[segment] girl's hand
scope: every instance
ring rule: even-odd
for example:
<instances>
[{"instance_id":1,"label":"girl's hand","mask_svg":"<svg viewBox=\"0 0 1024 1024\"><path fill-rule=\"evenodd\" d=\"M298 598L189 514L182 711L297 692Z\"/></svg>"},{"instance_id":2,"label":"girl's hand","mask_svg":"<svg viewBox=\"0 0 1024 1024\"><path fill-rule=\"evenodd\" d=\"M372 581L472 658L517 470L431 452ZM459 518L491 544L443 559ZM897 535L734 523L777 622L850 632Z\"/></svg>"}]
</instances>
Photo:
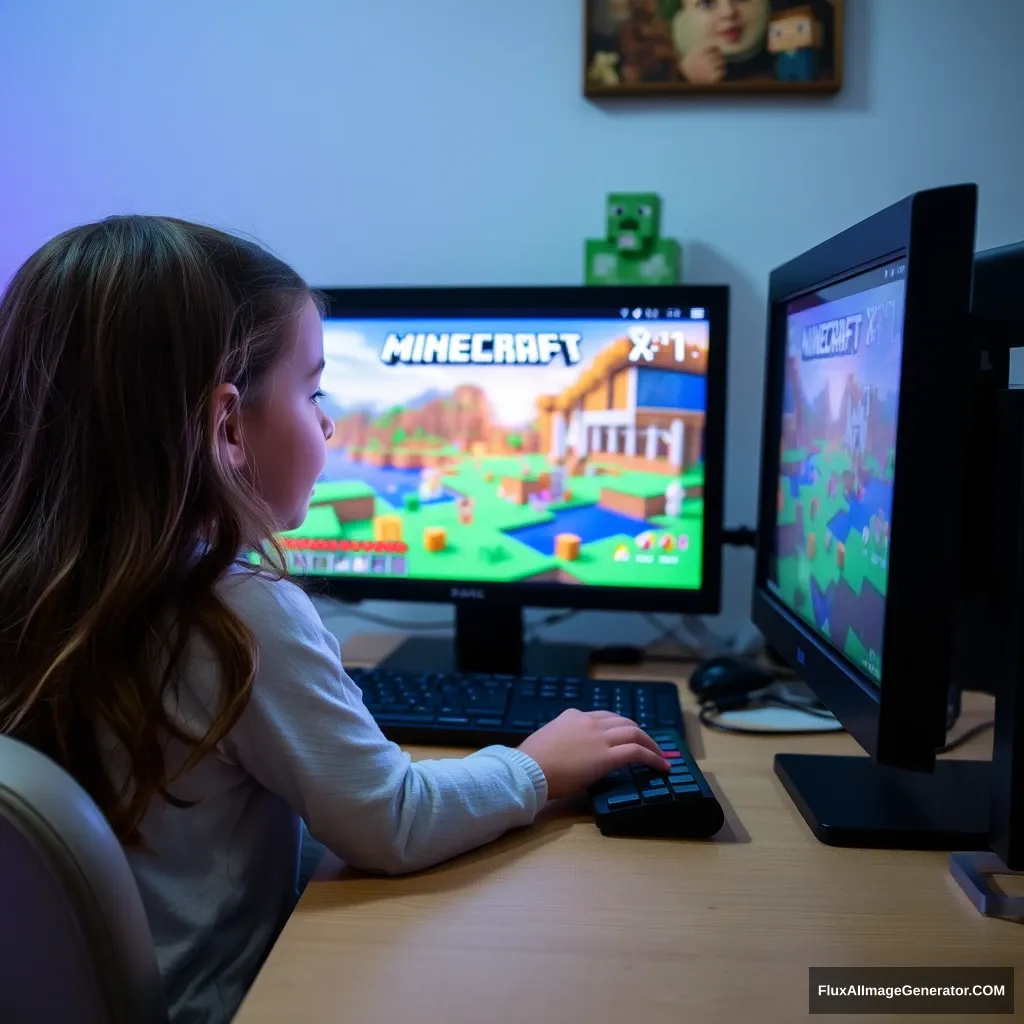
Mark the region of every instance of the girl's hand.
<instances>
[{"instance_id":1,"label":"girl's hand","mask_svg":"<svg viewBox=\"0 0 1024 1024\"><path fill-rule=\"evenodd\" d=\"M558 799L580 792L611 771L632 763L644 764L656 772L668 772L669 765L660 754L659 746L632 721L608 711L585 712L570 708L530 736L518 747L539 765L547 781L549 799Z\"/></svg>"}]
</instances>

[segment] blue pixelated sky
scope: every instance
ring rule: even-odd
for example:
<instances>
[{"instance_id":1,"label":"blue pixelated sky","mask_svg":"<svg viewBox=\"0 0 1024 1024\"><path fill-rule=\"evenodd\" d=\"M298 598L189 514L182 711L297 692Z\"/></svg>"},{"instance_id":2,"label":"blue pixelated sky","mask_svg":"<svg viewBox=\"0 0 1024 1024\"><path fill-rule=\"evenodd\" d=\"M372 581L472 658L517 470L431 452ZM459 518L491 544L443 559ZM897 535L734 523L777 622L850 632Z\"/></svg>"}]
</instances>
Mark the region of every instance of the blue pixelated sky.
<instances>
[{"instance_id":1,"label":"blue pixelated sky","mask_svg":"<svg viewBox=\"0 0 1024 1024\"><path fill-rule=\"evenodd\" d=\"M796 358L800 369L800 383L805 398L810 404L814 401L827 386L833 418L838 415L846 379L852 373L858 385L875 387L881 400L892 399L894 405L898 400L902 347L903 301L906 283L899 281L885 284L791 314L788 318L787 354ZM856 354L806 360L801 360L801 339L804 328L829 320L857 314L865 314L861 326L861 346ZM883 306L878 332L869 338L867 308Z\"/></svg>"},{"instance_id":2,"label":"blue pixelated sky","mask_svg":"<svg viewBox=\"0 0 1024 1024\"><path fill-rule=\"evenodd\" d=\"M510 427L523 426L535 419L537 397L557 393L576 381L599 353L638 324L616 320L525 319L485 320L420 319L354 320L329 319L324 321L324 347L326 363L322 388L340 408L363 407L379 411L414 400L428 392L449 393L461 385L477 385L487 392L497 423ZM571 332L581 334L581 362L571 367L559 360L543 366L473 365L388 365L379 360L382 347L388 333L450 333L455 331L476 332ZM707 345L709 332L707 321L644 321L641 325L648 330L684 331L690 344Z\"/></svg>"}]
</instances>

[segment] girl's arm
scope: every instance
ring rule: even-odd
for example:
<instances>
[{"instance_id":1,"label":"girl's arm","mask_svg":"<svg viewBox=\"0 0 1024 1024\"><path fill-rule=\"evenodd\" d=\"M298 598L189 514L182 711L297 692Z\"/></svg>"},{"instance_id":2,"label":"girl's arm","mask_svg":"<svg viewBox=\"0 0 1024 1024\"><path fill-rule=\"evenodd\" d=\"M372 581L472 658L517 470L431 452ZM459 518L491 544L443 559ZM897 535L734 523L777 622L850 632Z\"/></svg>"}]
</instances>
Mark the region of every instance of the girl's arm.
<instances>
[{"instance_id":1,"label":"girl's arm","mask_svg":"<svg viewBox=\"0 0 1024 1024\"><path fill-rule=\"evenodd\" d=\"M283 797L305 821L311 834L349 864L365 870L394 874L419 870L490 841L511 828L529 824L547 799L546 779L537 762L521 751L495 745L465 757L414 762L395 744L385 738L363 704L360 691L343 670L337 640L323 625L309 598L294 584L238 574L223 584L222 596L255 632L260 647L259 668L249 705L220 748L267 789Z\"/></svg>"}]
</instances>

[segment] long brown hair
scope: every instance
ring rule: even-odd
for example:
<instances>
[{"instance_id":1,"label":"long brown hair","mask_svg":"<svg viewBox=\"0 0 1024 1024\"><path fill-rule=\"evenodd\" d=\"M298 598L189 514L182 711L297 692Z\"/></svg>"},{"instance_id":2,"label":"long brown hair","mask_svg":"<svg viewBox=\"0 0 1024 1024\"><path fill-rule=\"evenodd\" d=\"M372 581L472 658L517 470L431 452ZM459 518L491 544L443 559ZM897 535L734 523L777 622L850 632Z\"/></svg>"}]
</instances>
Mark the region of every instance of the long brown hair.
<instances>
[{"instance_id":1,"label":"long brown hair","mask_svg":"<svg viewBox=\"0 0 1024 1024\"><path fill-rule=\"evenodd\" d=\"M218 458L211 407L214 390L224 382L236 385L242 405L259 401L260 381L276 360L310 291L296 272L255 244L205 227L167 218L124 216L76 228L48 242L19 269L0 301L0 732L25 740L63 765L91 794L125 845L140 845L139 825L154 796L182 806L169 792L166 739L173 735L193 747L180 775L210 751L237 721L250 695L259 653L253 635L218 595L215 585L246 550L259 550L274 533L270 511L243 477ZM166 709L189 637L202 633L220 661L223 701L211 727L198 741L182 732ZM114 739L128 767L128 779L115 782L105 765L99 731Z\"/></svg>"}]
</instances>

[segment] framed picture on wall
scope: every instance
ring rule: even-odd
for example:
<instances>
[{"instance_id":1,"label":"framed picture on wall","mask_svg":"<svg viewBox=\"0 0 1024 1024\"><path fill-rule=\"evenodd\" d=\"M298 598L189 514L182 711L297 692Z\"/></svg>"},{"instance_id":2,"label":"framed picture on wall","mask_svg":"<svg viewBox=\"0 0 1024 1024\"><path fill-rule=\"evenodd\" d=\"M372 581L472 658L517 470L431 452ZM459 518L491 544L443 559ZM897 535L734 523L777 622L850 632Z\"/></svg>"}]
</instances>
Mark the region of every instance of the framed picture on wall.
<instances>
[{"instance_id":1,"label":"framed picture on wall","mask_svg":"<svg viewBox=\"0 0 1024 1024\"><path fill-rule=\"evenodd\" d=\"M842 80L843 0L584 0L584 95L591 98L701 94L771 93L778 94L830 94L840 91Z\"/></svg>"}]
</instances>

